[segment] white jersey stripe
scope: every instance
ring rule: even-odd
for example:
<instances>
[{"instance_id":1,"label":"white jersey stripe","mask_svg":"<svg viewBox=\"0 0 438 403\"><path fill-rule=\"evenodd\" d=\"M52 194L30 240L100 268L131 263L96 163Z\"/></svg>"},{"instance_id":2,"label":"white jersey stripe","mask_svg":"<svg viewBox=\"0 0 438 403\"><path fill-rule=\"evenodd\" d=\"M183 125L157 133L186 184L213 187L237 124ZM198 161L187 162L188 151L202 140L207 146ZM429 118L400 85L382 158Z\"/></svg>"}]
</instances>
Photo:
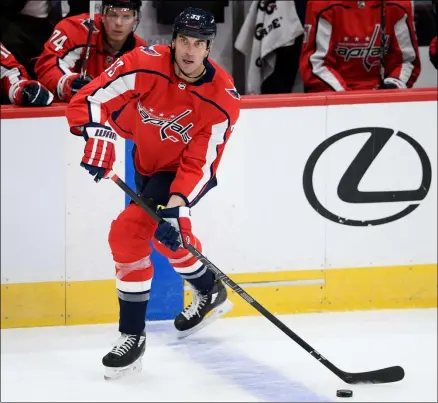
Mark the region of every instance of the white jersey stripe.
<instances>
[{"instance_id":1,"label":"white jersey stripe","mask_svg":"<svg viewBox=\"0 0 438 403\"><path fill-rule=\"evenodd\" d=\"M11 85L9 89L9 91L8 96L11 103L14 103L14 93L18 86L20 82L25 80L21 80L21 74L20 70L16 67L11 69L6 68L5 66L1 66L1 79L7 77Z\"/></svg>"},{"instance_id":2,"label":"white jersey stripe","mask_svg":"<svg viewBox=\"0 0 438 403\"><path fill-rule=\"evenodd\" d=\"M332 26L327 20L320 18L318 23L315 40L316 46L315 52L310 57L310 63L312 67L312 72L336 91L344 91L345 89L333 73L328 68L324 66L325 60L324 60L329 50L332 31Z\"/></svg>"},{"instance_id":3,"label":"white jersey stripe","mask_svg":"<svg viewBox=\"0 0 438 403\"><path fill-rule=\"evenodd\" d=\"M74 73L71 69L75 67L76 62L81 58L82 50L83 52L84 47L79 47L66 53L62 58L58 58L58 64L59 68L63 71L64 74L69 74L69 75Z\"/></svg>"},{"instance_id":4,"label":"white jersey stripe","mask_svg":"<svg viewBox=\"0 0 438 403\"><path fill-rule=\"evenodd\" d=\"M202 169L203 174L200 180L196 185L192 191L188 196L189 204L196 198L203 188L211 178L211 167L217 157L217 147L225 142L225 134L227 130L229 125L227 120L212 126L212 132L209 141L206 154L206 161Z\"/></svg>"},{"instance_id":5,"label":"white jersey stripe","mask_svg":"<svg viewBox=\"0 0 438 403\"><path fill-rule=\"evenodd\" d=\"M119 77L113 81L107 86L99 89L92 95L87 97L87 101L88 101L90 105L91 117L91 121L96 123L100 123L101 117L101 110L102 104L107 102L130 90L134 90L135 88L136 73L132 73Z\"/></svg>"},{"instance_id":6,"label":"white jersey stripe","mask_svg":"<svg viewBox=\"0 0 438 403\"><path fill-rule=\"evenodd\" d=\"M411 39L409 26L407 21L408 17L406 13L395 25L394 29L396 38L400 49L402 53L403 61L401 70L398 79L407 85L411 77L414 70L414 62L416 58L415 50Z\"/></svg>"}]
</instances>

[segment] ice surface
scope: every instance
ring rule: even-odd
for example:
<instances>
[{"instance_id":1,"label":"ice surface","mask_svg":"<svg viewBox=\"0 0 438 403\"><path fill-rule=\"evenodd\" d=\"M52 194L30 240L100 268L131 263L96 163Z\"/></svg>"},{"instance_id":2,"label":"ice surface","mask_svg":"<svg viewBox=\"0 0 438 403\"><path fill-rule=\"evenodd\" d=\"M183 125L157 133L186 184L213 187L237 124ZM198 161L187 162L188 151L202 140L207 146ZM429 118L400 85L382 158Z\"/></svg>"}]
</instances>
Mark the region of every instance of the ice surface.
<instances>
[{"instance_id":1,"label":"ice surface","mask_svg":"<svg viewBox=\"0 0 438 403\"><path fill-rule=\"evenodd\" d=\"M118 336L116 325L98 325L1 330L1 402L26 401L62 402L67 401L112 401L223 402L229 401L290 402L336 402L437 401L437 309L432 309L288 315L280 317L289 327L341 369L353 372L366 371L399 364L405 368L406 376L402 382L383 385L348 385L343 382L263 317L221 319L187 339L176 340L171 322L147 322L147 347L143 362L143 372L113 381L104 381L101 360ZM336 389L351 388L355 395L350 399L336 397Z\"/></svg>"}]
</instances>

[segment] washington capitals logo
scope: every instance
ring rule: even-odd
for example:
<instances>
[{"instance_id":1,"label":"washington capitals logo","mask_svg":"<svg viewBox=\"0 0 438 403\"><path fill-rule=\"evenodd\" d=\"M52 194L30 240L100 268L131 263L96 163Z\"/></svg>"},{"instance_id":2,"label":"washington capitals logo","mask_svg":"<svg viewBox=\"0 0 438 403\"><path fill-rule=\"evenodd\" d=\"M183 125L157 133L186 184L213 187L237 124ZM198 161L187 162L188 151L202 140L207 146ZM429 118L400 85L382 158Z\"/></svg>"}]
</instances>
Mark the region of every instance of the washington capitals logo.
<instances>
[{"instance_id":1,"label":"washington capitals logo","mask_svg":"<svg viewBox=\"0 0 438 403\"><path fill-rule=\"evenodd\" d=\"M173 142L177 142L180 140L172 134L178 134L186 145L192 139L189 134L189 130L195 125L190 122L186 127L179 123L184 117L190 114L193 110L187 110L176 116L174 115L166 116L162 113L156 115L153 108L144 108L139 101L137 107L139 113L142 119L142 123L149 124L160 127L160 136L162 141L169 139Z\"/></svg>"},{"instance_id":2,"label":"washington capitals logo","mask_svg":"<svg viewBox=\"0 0 438 403\"><path fill-rule=\"evenodd\" d=\"M364 43L359 43L360 41L359 37L354 38L355 44L347 41L351 38L345 37L344 42L338 45L335 50L338 56L341 56L346 61L359 58L363 60L363 64L366 70L369 71L375 66L380 65L381 47L377 45L381 30L380 24L376 24L371 38L366 37ZM389 37L385 34L384 41L384 52L387 53L389 42Z\"/></svg>"},{"instance_id":3,"label":"washington capitals logo","mask_svg":"<svg viewBox=\"0 0 438 403\"><path fill-rule=\"evenodd\" d=\"M154 46L148 46L150 47L143 46L145 47L141 47L141 51L148 55L153 56L161 56L161 54L157 52L154 48Z\"/></svg>"}]
</instances>

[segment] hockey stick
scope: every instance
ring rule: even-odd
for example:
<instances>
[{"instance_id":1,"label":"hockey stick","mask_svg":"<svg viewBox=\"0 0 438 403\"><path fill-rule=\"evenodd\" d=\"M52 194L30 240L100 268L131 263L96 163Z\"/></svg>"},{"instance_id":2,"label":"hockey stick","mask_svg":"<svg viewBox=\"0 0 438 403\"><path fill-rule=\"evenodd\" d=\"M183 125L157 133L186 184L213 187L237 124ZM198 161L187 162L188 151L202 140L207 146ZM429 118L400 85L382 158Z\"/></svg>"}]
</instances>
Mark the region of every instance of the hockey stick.
<instances>
[{"instance_id":1,"label":"hockey stick","mask_svg":"<svg viewBox=\"0 0 438 403\"><path fill-rule=\"evenodd\" d=\"M242 298L284 333L298 344L322 364L345 382L349 384L357 384L370 383L374 384L395 382L404 379L404 372L403 368L399 366L395 366L367 372L353 373L343 371L334 365L272 314L254 299L195 248L191 244L186 248L200 261L231 289L237 293ZM160 223L162 219L158 216L155 210L148 205L122 180L115 173L111 172L109 176L117 185L157 223Z\"/></svg>"},{"instance_id":2,"label":"hockey stick","mask_svg":"<svg viewBox=\"0 0 438 403\"><path fill-rule=\"evenodd\" d=\"M94 24L95 4L95 0L90 0L89 19L89 27L88 25L89 30L87 40L85 56L82 63L81 70L81 78L85 79L86 75L87 67L89 58L91 45L92 37L94 30Z\"/></svg>"}]
</instances>

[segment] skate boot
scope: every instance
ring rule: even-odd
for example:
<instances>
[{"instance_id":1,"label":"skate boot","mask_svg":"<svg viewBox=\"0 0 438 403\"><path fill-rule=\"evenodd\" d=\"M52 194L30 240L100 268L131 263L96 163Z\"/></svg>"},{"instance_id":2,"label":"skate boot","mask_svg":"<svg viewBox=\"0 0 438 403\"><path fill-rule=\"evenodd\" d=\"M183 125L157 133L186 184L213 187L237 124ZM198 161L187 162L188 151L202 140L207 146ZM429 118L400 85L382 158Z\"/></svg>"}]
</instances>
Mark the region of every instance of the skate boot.
<instances>
[{"instance_id":1,"label":"skate boot","mask_svg":"<svg viewBox=\"0 0 438 403\"><path fill-rule=\"evenodd\" d=\"M111 351L103 357L102 362L105 368L104 378L107 380L119 378L130 372L140 372L142 369L142 356L144 355L146 342L146 335L144 331L139 335L130 335L122 333L121 335L114 345Z\"/></svg>"},{"instance_id":2,"label":"skate boot","mask_svg":"<svg viewBox=\"0 0 438 403\"><path fill-rule=\"evenodd\" d=\"M174 324L178 332L177 338L184 338L194 333L232 309L233 305L227 298L227 292L223 283L216 279L214 285L211 291L205 294L193 289L193 296L192 301L175 319Z\"/></svg>"}]
</instances>

